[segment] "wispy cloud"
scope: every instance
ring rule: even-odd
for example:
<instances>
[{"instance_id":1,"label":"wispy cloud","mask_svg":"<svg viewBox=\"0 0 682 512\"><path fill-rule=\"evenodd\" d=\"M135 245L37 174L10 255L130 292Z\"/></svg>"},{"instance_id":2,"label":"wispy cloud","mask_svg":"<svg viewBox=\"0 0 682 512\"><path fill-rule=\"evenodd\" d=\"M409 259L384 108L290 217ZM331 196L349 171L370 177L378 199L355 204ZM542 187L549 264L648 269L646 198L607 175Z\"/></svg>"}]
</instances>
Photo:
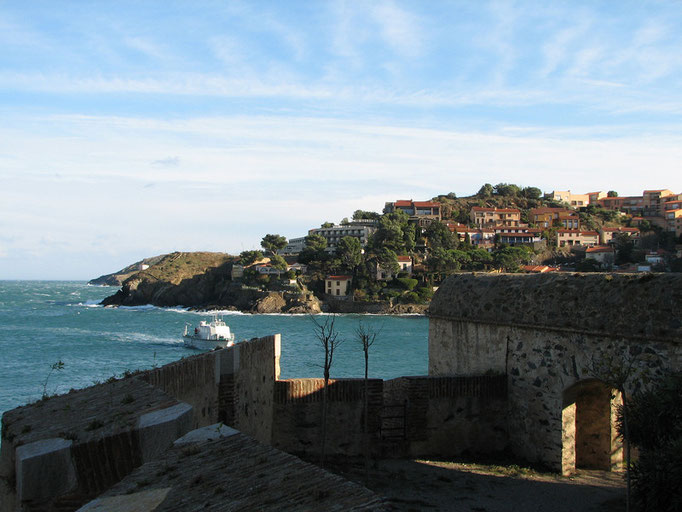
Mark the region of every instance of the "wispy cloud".
<instances>
[{"instance_id":1,"label":"wispy cloud","mask_svg":"<svg viewBox=\"0 0 682 512\"><path fill-rule=\"evenodd\" d=\"M176 167L179 165L180 161L179 157L175 156L173 157L169 157L153 161L151 165L158 167Z\"/></svg>"}]
</instances>

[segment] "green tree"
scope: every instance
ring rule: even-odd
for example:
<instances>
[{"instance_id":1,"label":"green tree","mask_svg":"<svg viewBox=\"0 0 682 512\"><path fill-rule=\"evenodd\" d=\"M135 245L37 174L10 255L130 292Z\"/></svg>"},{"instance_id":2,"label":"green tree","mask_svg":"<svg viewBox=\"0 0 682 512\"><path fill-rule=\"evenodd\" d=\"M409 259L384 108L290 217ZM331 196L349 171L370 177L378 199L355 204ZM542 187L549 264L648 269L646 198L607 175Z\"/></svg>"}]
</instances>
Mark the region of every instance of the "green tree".
<instances>
[{"instance_id":1,"label":"green tree","mask_svg":"<svg viewBox=\"0 0 682 512\"><path fill-rule=\"evenodd\" d=\"M352 216L353 220L378 220L381 216L381 214L374 212L370 211L356 210Z\"/></svg>"},{"instance_id":2,"label":"green tree","mask_svg":"<svg viewBox=\"0 0 682 512\"><path fill-rule=\"evenodd\" d=\"M287 270L288 265L286 261L283 257L276 254L274 254L270 256L270 263L272 267L281 270Z\"/></svg>"},{"instance_id":3,"label":"green tree","mask_svg":"<svg viewBox=\"0 0 682 512\"><path fill-rule=\"evenodd\" d=\"M263 238L261 242L261 246L267 251L273 254L287 245L287 239L283 236L276 234L266 234Z\"/></svg>"},{"instance_id":4,"label":"green tree","mask_svg":"<svg viewBox=\"0 0 682 512\"><path fill-rule=\"evenodd\" d=\"M619 197L618 192L614 191L615 190L611 190L607 192L607 197Z\"/></svg>"},{"instance_id":5,"label":"green tree","mask_svg":"<svg viewBox=\"0 0 682 512\"><path fill-rule=\"evenodd\" d=\"M427 238L429 246L432 250L436 248L451 249L455 248L458 242L455 235L451 232L447 226L443 222L433 221L426 229L424 236Z\"/></svg>"},{"instance_id":6,"label":"green tree","mask_svg":"<svg viewBox=\"0 0 682 512\"><path fill-rule=\"evenodd\" d=\"M410 237L404 233L411 228L408 223L409 217L404 211L399 210L381 216L377 230L370 239L369 243L370 249L378 250L382 248L386 248L398 253L402 253L406 252L405 241L406 236Z\"/></svg>"},{"instance_id":7,"label":"green tree","mask_svg":"<svg viewBox=\"0 0 682 512\"><path fill-rule=\"evenodd\" d=\"M477 197L482 198L491 198L494 192L494 189L492 185L488 183L485 183L479 190L476 195Z\"/></svg>"},{"instance_id":8,"label":"green tree","mask_svg":"<svg viewBox=\"0 0 682 512\"><path fill-rule=\"evenodd\" d=\"M541 197L542 193L541 189L540 189L536 187L526 187L522 189L522 196L528 199L538 199Z\"/></svg>"},{"instance_id":9,"label":"green tree","mask_svg":"<svg viewBox=\"0 0 682 512\"><path fill-rule=\"evenodd\" d=\"M517 185L504 183L500 183L494 186L494 190L495 194L500 195L506 197L515 197L519 195L521 190Z\"/></svg>"},{"instance_id":10,"label":"green tree","mask_svg":"<svg viewBox=\"0 0 682 512\"><path fill-rule=\"evenodd\" d=\"M330 228L334 227L334 224L332 222L328 222L328 221L321 224L321 228L327 229L325 228Z\"/></svg>"},{"instance_id":11,"label":"green tree","mask_svg":"<svg viewBox=\"0 0 682 512\"><path fill-rule=\"evenodd\" d=\"M242 265L247 266L251 264L261 260L264 256L262 251L254 250L247 250L240 253L240 260Z\"/></svg>"},{"instance_id":12,"label":"green tree","mask_svg":"<svg viewBox=\"0 0 682 512\"><path fill-rule=\"evenodd\" d=\"M314 262L323 262L328 260L328 256L325 250L327 246L327 241L322 235L313 234L305 237L305 248L299 253L298 260L300 263L307 264Z\"/></svg>"},{"instance_id":13,"label":"green tree","mask_svg":"<svg viewBox=\"0 0 682 512\"><path fill-rule=\"evenodd\" d=\"M345 268L353 273L354 277L357 268L362 262L362 246L360 240L354 237L348 236L344 236L339 242L336 247L336 254Z\"/></svg>"},{"instance_id":14,"label":"green tree","mask_svg":"<svg viewBox=\"0 0 682 512\"><path fill-rule=\"evenodd\" d=\"M496 250L493 254L494 265L506 272L518 272L522 264L527 264L532 256L533 252L529 247L523 246L517 247L503 247Z\"/></svg>"}]
</instances>

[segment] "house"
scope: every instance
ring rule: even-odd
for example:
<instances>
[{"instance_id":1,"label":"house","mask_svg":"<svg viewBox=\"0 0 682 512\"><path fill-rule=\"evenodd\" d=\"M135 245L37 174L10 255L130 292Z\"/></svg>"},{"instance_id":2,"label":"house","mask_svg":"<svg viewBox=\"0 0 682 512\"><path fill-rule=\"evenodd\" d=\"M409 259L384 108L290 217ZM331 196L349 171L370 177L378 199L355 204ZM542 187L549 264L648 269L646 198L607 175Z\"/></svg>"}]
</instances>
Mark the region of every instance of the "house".
<instances>
[{"instance_id":1,"label":"house","mask_svg":"<svg viewBox=\"0 0 682 512\"><path fill-rule=\"evenodd\" d=\"M599 234L595 231L584 231L564 229L559 229L557 232L557 246L561 247L578 245L589 246L594 246L599 244Z\"/></svg>"},{"instance_id":2,"label":"house","mask_svg":"<svg viewBox=\"0 0 682 512\"><path fill-rule=\"evenodd\" d=\"M645 259L648 264L653 265L659 265L664 264L666 252L662 250L656 251L650 251L645 255Z\"/></svg>"},{"instance_id":3,"label":"house","mask_svg":"<svg viewBox=\"0 0 682 512\"><path fill-rule=\"evenodd\" d=\"M615 259L615 250L612 246L606 245L599 245L592 247L588 247L585 252L585 257L593 259L600 263L603 268L610 268L613 266Z\"/></svg>"},{"instance_id":4,"label":"house","mask_svg":"<svg viewBox=\"0 0 682 512\"><path fill-rule=\"evenodd\" d=\"M545 197L551 200L556 201L562 202L568 204L573 207L577 208L587 206L590 202L590 196L587 194L574 194L569 190L567 191L554 191L550 194L546 194Z\"/></svg>"},{"instance_id":5,"label":"house","mask_svg":"<svg viewBox=\"0 0 682 512\"><path fill-rule=\"evenodd\" d=\"M412 220L427 219L440 221L442 219L441 204L437 202L429 201L415 201L411 200L398 200L394 202L389 202L385 204L384 212L391 213L400 210L406 213Z\"/></svg>"},{"instance_id":6,"label":"house","mask_svg":"<svg viewBox=\"0 0 682 512\"><path fill-rule=\"evenodd\" d=\"M499 239L502 244L512 245L532 244L536 242L540 242L541 238L535 233L527 233L501 233Z\"/></svg>"},{"instance_id":7,"label":"house","mask_svg":"<svg viewBox=\"0 0 682 512\"><path fill-rule=\"evenodd\" d=\"M330 275L325 278L325 290L326 294L336 297L348 297L350 293L352 280L352 276L346 275Z\"/></svg>"},{"instance_id":8,"label":"house","mask_svg":"<svg viewBox=\"0 0 682 512\"><path fill-rule=\"evenodd\" d=\"M559 213L564 212L569 212L571 211L565 208L546 207L537 208L531 209L529 213L529 221L538 226L546 228L553 226L555 220L559 220Z\"/></svg>"},{"instance_id":9,"label":"house","mask_svg":"<svg viewBox=\"0 0 682 512\"><path fill-rule=\"evenodd\" d=\"M665 212L666 228L667 231L675 232L675 236L679 237L682 236L682 208L677 208L668 210ZM677 203L682 203L678 201Z\"/></svg>"},{"instance_id":10,"label":"house","mask_svg":"<svg viewBox=\"0 0 682 512\"><path fill-rule=\"evenodd\" d=\"M607 197L607 193L599 191L600 192L589 192L585 195L587 195L589 199L589 204L597 204L598 200Z\"/></svg>"},{"instance_id":11,"label":"house","mask_svg":"<svg viewBox=\"0 0 682 512\"><path fill-rule=\"evenodd\" d=\"M268 263L254 265L255 270L262 275L274 275L278 276L286 272L286 270L278 269L272 266Z\"/></svg>"},{"instance_id":12,"label":"house","mask_svg":"<svg viewBox=\"0 0 682 512\"><path fill-rule=\"evenodd\" d=\"M495 208L477 207L472 207L470 214L470 221L478 227L489 227L498 225L511 226L519 226L520 222L520 210L514 208L508 209Z\"/></svg>"},{"instance_id":13,"label":"house","mask_svg":"<svg viewBox=\"0 0 682 512\"><path fill-rule=\"evenodd\" d=\"M398 265L400 266L400 271L408 273L411 277L413 270L413 264L411 256L397 256Z\"/></svg>"},{"instance_id":14,"label":"house","mask_svg":"<svg viewBox=\"0 0 682 512\"><path fill-rule=\"evenodd\" d=\"M297 263L288 264L287 269L302 274L306 274L307 272L307 265L306 265L296 262Z\"/></svg>"},{"instance_id":15,"label":"house","mask_svg":"<svg viewBox=\"0 0 682 512\"><path fill-rule=\"evenodd\" d=\"M639 234L639 229L635 227L603 227L600 232L600 243L603 245L610 244L615 236L618 234L626 234L631 237L637 238Z\"/></svg>"}]
</instances>

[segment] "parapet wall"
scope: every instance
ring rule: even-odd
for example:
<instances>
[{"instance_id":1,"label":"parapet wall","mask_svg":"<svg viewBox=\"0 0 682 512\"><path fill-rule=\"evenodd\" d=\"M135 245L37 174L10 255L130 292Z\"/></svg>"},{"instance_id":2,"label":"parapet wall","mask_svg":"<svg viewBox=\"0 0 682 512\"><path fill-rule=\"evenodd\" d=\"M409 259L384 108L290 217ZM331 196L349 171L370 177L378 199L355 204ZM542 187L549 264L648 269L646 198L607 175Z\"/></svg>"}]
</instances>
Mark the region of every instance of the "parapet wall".
<instances>
[{"instance_id":1,"label":"parapet wall","mask_svg":"<svg viewBox=\"0 0 682 512\"><path fill-rule=\"evenodd\" d=\"M679 342L682 338L682 273L655 274L546 273L542 274L461 274L449 277L440 287L429 308L429 317L499 325L509 325L577 332L601 333L608 336L651 340L658 339Z\"/></svg>"},{"instance_id":2,"label":"parapet wall","mask_svg":"<svg viewBox=\"0 0 682 512\"><path fill-rule=\"evenodd\" d=\"M322 414L324 379L289 379L275 382L273 441L274 446L291 453L302 454L318 454L321 449L321 422ZM328 410L327 415L327 430L325 448L326 454L349 455L361 455L364 430L364 379L331 379L327 391ZM382 405L383 381L378 379L369 379L368 384L368 430L373 439L376 439Z\"/></svg>"}]
</instances>

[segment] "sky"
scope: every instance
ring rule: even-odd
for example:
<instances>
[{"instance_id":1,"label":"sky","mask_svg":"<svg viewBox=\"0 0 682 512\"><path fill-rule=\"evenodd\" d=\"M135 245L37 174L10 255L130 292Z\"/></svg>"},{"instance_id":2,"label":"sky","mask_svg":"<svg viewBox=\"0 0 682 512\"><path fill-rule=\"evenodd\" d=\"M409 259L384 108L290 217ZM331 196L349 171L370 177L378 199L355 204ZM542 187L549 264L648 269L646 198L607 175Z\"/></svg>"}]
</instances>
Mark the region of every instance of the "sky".
<instances>
[{"instance_id":1,"label":"sky","mask_svg":"<svg viewBox=\"0 0 682 512\"><path fill-rule=\"evenodd\" d=\"M381 211L385 202L400 199L427 200L439 194L471 195L485 183L506 183L579 193L614 189L621 195L641 195L643 189L682 189L682 1L357 1L120 1L0 0L0 279L91 279L153 255L176 251L223 251L235 254L258 247L266 232L295 238L326 221L338 222L358 209Z\"/></svg>"}]
</instances>

